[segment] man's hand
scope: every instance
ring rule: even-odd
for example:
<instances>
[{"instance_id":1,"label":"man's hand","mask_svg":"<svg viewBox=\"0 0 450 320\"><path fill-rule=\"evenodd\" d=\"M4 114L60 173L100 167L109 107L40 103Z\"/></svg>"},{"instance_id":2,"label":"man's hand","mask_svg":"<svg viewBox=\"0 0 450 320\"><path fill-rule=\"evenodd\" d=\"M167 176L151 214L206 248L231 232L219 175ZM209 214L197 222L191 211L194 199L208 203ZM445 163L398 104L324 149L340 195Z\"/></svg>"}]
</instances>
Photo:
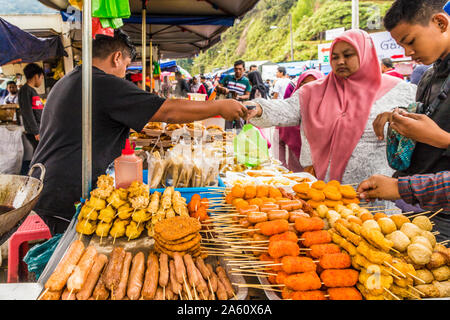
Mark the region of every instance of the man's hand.
<instances>
[{"instance_id":1,"label":"man's hand","mask_svg":"<svg viewBox=\"0 0 450 320\"><path fill-rule=\"evenodd\" d=\"M40 139L40 135L39 134L35 135L36 142L37 141L41 140Z\"/></svg>"},{"instance_id":2,"label":"man's hand","mask_svg":"<svg viewBox=\"0 0 450 320\"><path fill-rule=\"evenodd\" d=\"M248 114L246 119L247 121L251 119L256 117L260 117L262 114L262 109L259 103L248 101L243 103L246 106L254 106L256 107L251 110L248 110Z\"/></svg>"},{"instance_id":3,"label":"man's hand","mask_svg":"<svg viewBox=\"0 0 450 320\"><path fill-rule=\"evenodd\" d=\"M368 201L372 201L376 199L387 200L397 200L401 198L398 189L398 181L397 179L381 175L374 175L368 179L364 181L358 186L357 191L361 199L365 199Z\"/></svg>"},{"instance_id":4,"label":"man's hand","mask_svg":"<svg viewBox=\"0 0 450 320\"><path fill-rule=\"evenodd\" d=\"M375 133L379 140L384 140L384 130L385 124L391 120L392 112L386 112L379 114L376 118L373 123L373 128Z\"/></svg>"},{"instance_id":5,"label":"man's hand","mask_svg":"<svg viewBox=\"0 0 450 320\"><path fill-rule=\"evenodd\" d=\"M242 119L246 119L248 115L248 111L246 107L241 103L235 100L231 99L226 99L228 100L224 100L220 101L222 102L221 106L219 110L221 116L225 119L229 121Z\"/></svg>"},{"instance_id":6,"label":"man's hand","mask_svg":"<svg viewBox=\"0 0 450 320\"><path fill-rule=\"evenodd\" d=\"M427 115L420 114L401 112L394 112L392 116L391 128L395 130L402 135L406 137L425 144L428 144L437 148L446 149L450 143L450 133L442 129L431 119Z\"/></svg>"}]
</instances>

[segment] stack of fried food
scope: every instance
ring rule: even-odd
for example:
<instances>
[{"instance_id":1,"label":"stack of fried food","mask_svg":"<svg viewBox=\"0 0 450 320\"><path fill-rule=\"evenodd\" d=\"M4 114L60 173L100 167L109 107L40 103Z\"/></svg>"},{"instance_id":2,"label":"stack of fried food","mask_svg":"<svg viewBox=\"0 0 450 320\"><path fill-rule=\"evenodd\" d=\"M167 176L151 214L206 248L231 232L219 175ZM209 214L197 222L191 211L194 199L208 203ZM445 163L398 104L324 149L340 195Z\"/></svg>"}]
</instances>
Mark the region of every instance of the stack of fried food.
<instances>
[{"instance_id":1,"label":"stack of fried food","mask_svg":"<svg viewBox=\"0 0 450 320\"><path fill-rule=\"evenodd\" d=\"M82 241L77 240L72 243L52 274L44 285L45 290L37 300L162 300L226 300L235 296L234 290L224 268L217 262L206 263L201 257L194 258L188 254L181 255L176 253L172 260L168 255L163 253L159 254L152 250L147 254L141 251L133 255L120 247L114 247L109 257L100 253L92 246L85 247Z\"/></svg>"},{"instance_id":2,"label":"stack of fried food","mask_svg":"<svg viewBox=\"0 0 450 320\"><path fill-rule=\"evenodd\" d=\"M189 254L195 257L201 256L206 258L206 254L201 252L200 243L202 238L200 232L201 228L201 224L197 219L187 216L175 216L177 217L167 218L156 223L154 228L155 250L161 253L164 253L172 257L177 253L182 255L185 254Z\"/></svg>"},{"instance_id":3,"label":"stack of fried food","mask_svg":"<svg viewBox=\"0 0 450 320\"><path fill-rule=\"evenodd\" d=\"M366 299L373 300L396 299L419 299L423 297L442 297L449 296L449 280L450 274L445 255L448 249L438 244L432 231L432 223L427 217L419 216L411 220L403 214L396 214L389 216L382 212L372 213L356 204L351 204L346 207L337 206L334 211L320 205L316 210L320 216L328 219L332 227L329 231L334 242L339 245L352 256L352 265L360 271L360 278L357 286ZM374 282L375 277L379 280Z\"/></svg>"},{"instance_id":4,"label":"stack of fried food","mask_svg":"<svg viewBox=\"0 0 450 320\"><path fill-rule=\"evenodd\" d=\"M347 205L353 203L357 204L360 202L357 196L357 194L353 187L349 185L341 185L338 181L334 180L327 183L320 180L310 184L305 182L294 185L293 189L299 198L306 200L309 205L315 209L320 205L324 205L330 208L334 208L338 205Z\"/></svg>"},{"instance_id":5,"label":"stack of fried food","mask_svg":"<svg viewBox=\"0 0 450 320\"><path fill-rule=\"evenodd\" d=\"M76 226L76 231L81 234L90 235L95 234L101 238L110 236L115 239L125 236L130 240L138 238L147 227L149 237L153 237L153 227L158 221L178 215L189 216L186 200L181 194L172 187L165 189L162 195L156 191L150 197L149 186L135 180L128 189L114 189L112 177L102 176L98 178L97 188L91 192L91 198L83 205L78 216L78 222Z\"/></svg>"}]
</instances>

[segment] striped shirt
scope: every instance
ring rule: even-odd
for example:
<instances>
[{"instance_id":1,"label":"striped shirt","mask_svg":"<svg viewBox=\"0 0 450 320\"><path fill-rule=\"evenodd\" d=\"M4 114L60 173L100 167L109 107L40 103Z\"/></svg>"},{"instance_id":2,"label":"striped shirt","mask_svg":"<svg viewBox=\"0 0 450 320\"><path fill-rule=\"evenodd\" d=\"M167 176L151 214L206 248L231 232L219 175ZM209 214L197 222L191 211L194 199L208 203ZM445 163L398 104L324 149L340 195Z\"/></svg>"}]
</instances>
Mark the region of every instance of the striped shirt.
<instances>
[{"instance_id":1,"label":"striped shirt","mask_svg":"<svg viewBox=\"0 0 450 320\"><path fill-rule=\"evenodd\" d=\"M246 92L250 92L251 90L251 86L249 81L247 77L243 76L238 80L233 76L235 75L226 75L220 82L220 84L224 85L225 87L231 91L236 92L238 96L244 95Z\"/></svg>"},{"instance_id":2,"label":"striped shirt","mask_svg":"<svg viewBox=\"0 0 450 320\"><path fill-rule=\"evenodd\" d=\"M423 174L411 176L401 177L398 178L398 186L400 195L403 200L408 203L413 204L419 203L421 208L432 211L438 210L442 208L444 213L450 214L450 171L445 171L434 174Z\"/></svg>"}]
</instances>

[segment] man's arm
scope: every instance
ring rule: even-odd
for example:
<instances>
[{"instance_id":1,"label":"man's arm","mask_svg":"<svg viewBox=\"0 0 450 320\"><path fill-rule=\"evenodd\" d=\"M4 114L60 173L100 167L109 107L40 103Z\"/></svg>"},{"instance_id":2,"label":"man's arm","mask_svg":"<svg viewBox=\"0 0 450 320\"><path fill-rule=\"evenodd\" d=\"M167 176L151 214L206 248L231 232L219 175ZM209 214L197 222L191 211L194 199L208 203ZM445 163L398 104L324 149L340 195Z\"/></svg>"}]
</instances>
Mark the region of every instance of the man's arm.
<instances>
[{"instance_id":1,"label":"man's arm","mask_svg":"<svg viewBox=\"0 0 450 320\"><path fill-rule=\"evenodd\" d=\"M150 120L150 121L155 122L178 123L189 123L195 121L199 121L220 115L227 120L235 120L247 117L247 108L238 101L230 99L226 100L200 101L194 101L174 99L167 99L162 105Z\"/></svg>"},{"instance_id":2,"label":"man's arm","mask_svg":"<svg viewBox=\"0 0 450 320\"><path fill-rule=\"evenodd\" d=\"M237 99L241 101L245 100L249 100L250 98L250 92L246 91L244 95L238 96Z\"/></svg>"}]
</instances>

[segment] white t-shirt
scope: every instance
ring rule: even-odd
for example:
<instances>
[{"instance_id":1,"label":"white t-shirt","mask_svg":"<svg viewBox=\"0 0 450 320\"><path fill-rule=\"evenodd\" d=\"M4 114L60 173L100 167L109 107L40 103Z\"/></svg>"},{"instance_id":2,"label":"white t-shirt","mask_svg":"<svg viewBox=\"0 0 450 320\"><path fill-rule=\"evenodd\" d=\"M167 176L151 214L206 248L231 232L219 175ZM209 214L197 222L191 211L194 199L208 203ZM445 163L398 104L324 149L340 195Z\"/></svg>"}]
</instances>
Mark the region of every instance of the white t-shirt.
<instances>
[{"instance_id":1,"label":"white t-shirt","mask_svg":"<svg viewBox=\"0 0 450 320\"><path fill-rule=\"evenodd\" d=\"M284 97L285 92L290 82L290 79L286 78L278 78L275 83L274 89L274 93L278 93L278 99L283 99Z\"/></svg>"}]
</instances>

